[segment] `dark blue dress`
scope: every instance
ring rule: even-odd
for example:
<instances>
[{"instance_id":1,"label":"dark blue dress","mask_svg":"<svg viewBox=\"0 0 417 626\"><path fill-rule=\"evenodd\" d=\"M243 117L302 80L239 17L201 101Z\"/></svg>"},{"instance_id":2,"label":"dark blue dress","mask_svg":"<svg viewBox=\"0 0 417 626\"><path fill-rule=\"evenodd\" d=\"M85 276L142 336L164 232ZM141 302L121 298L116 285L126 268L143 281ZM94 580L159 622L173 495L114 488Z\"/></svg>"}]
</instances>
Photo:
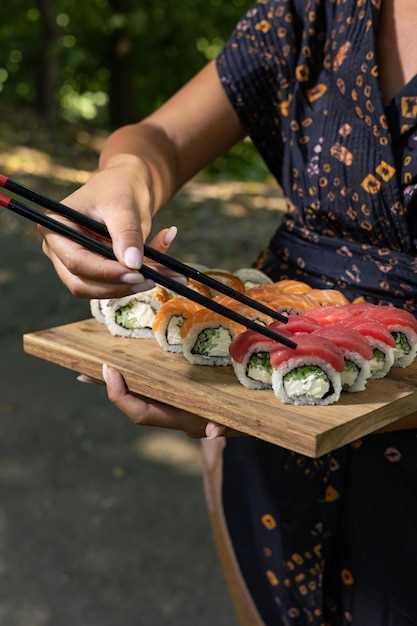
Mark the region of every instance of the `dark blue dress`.
<instances>
[{"instance_id":1,"label":"dark blue dress","mask_svg":"<svg viewBox=\"0 0 417 626\"><path fill-rule=\"evenodd\" d=\"M260 0L239 23L216 63L226 92L253 141L288 199L288 215L257 262L273 279L292 278L303 280L318 288L337 288L351 298L362 295L372 302L391 303L417 313L417 77L407 84L385 108L377 75L376 42L381 0ZM417 626L417 557L417 432L411 431L373 435L315 461L253 438L229 439L225 450L223 496L226 519L241 570L266 626L308 625Z\"/></svg>"}]
</instances>

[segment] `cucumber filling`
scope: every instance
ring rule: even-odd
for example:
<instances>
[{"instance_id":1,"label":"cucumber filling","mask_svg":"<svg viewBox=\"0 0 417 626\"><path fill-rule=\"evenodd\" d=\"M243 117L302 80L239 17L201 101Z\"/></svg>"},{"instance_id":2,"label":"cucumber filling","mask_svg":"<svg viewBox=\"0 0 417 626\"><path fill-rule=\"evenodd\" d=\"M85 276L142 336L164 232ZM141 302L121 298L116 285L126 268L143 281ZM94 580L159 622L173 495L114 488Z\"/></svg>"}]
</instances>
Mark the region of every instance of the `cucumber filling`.
<instances>
[{"instance_id":1,"label":"cucumber filling","mask_svg":"<svg viewBox=\"0 0 417 626\"><path fill-rule=\"evenodd\" d=\"M309 366L303 366L295 368L286 374L283 378L284 388L286 393L289 398L304 396L309 396L315 399L322 399L331 392L332 386L327 374L318 366L313 365Z\"/></svg>"},{"instance_id":2,"label":"cucumber filling","mask_svg":"<svg viewBox=\"0 0 417 626\"><path fill-rule=\"evenodd\" d=\"M342 384L342 388L345 390L350 388L356 382L360 372L360 369L355 363L348 359L345 359L345 366L344 370L341 375Z\"/></svg>"},{"instance_id":3,"label":"cucumber filling","mask_svg":"<svg viewBox=\"0 0 417 626\"><path fill-rule=\"evenodd\" d=\"M373 350L373 357L370 362L370 364L371 374L375 372L377 372L383 370L385 366L385 362L386 358L384 352L383 352L377 348Z\"/></svg>"},{"instance_id":4,"label":"cucumber filling","mask_svg":"<svg viewBox=\"0 0 417 626\"><path fill-rule=\"evenodd\" d=\"M225 328L219 327L217 328L208 328L204 330L199 334L195 343L190 353L210 357L229 357L229 348L232 338L230 332Z\"/></svg>"},{"instance_id":5,"label":"cucumber filling","mask_svg":"<svg viewBox=\"0 0 417 626\"><path fill-rule=\"evenodd\" d=\"M247 366L246 375L253 380L261 382L267 384L272 384L272 369L270 361L270 354L267 352L258 352L252 354L248 362Z\"/></svg>"},{"instance_id":6,"label":"cucumber filling","mask_svg":"<svg viewBox=\"0 0 417 626\"><path fill-rule=\"evenodd\" d=\"M411 346L405 334L401 332L393 332L392 334L394 339L396 343L395 350L397 356L401 356L409 354L411 350Z\"/></svg>"},{"instance_id":7,"label":"cucumber filling","mask_svg":"<svg viewBox=\"0 0 417 626\"><path fill-rule=\"evenodd\" d=\"M135 300L133 300L116 311L115 318L116 323L123 328L130 330L148 328L152 328L152 325L155 313L151 306L147 303Z\"/></svg>"},{"instance_id":8,"label":"cucumber filling","mask_svg":"<svg viewBox=\"0 0 417 626\"><path fill-rule=\"evenodd\" d=\"M183 316L172 316L168 324L166 332L166 337L168 345L182 345L182 340L180 330L183 325L185 320Z\"/></svg>"}]
</instances>

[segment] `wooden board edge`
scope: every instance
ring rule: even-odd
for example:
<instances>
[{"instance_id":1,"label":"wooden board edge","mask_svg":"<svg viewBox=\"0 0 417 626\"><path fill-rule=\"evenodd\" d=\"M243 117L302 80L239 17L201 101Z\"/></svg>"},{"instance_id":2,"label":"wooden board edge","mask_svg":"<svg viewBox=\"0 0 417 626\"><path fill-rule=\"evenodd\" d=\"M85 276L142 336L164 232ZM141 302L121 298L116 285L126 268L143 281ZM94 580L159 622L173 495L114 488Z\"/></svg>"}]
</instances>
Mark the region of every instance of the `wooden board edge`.
<instances>
[{"instance_id":1,"label":"wooden board edge","mask_svg":"<svg viewBox=\"0 0 417 626\"><path fill-rule=\"evenodd\" d=\"M99 380L103 380L101 372L101 361L92 356L84 358L82 366L80 368L79 355L76 356L76 350L72 351L71 347L67 346L58 350L48 336L48 331L23 334L23 344L24 352L29 355L61 366L67 369L83 374L87 375ZM265 431L261 431L261 437L254 428L243 425L241 432L247 435L252 436L282 447L288 447L288 442L291 437L291 433L272 435ZM310 435L306 434L302 445L292 445L291 450L312 458L316 458L317 443L317 439L316 435ZM226 417L217 415L217 421L221 424L232 429L237 429L236 421ZM175 405L184 410L188 410L186 406ZM163 401L163 398L153 398L158 401ZM129 385L129 377L127 374L126 380Z\"/></svg>"},{"instance_id":2,"label":"wooden board edge","mask_svg":"<svg viewBox=\"0 0 417 626\"><path fill-rule=\"evenodd\" d=\"M318 435L316 439L316 447L313 453L316 459L345 445L349 445L355 441L370 434L376 434L375 427L375 414L378 414L377 423L379 430L396 422L389 417L384 417L383 409L378 409L366 415L364 427L364 417L353 420L347 424L337 426L323 434ZM417 399L417 387L410 386L410 393L394 402L400 414L397 419L401 419L415 412L415 403ZM358 435L355 431L355 423L361 419L361 434ZM406 409L412 399L414 406L411 410ZM365 423L369 423L368 427Z\"/></svg>"}]
</instances>

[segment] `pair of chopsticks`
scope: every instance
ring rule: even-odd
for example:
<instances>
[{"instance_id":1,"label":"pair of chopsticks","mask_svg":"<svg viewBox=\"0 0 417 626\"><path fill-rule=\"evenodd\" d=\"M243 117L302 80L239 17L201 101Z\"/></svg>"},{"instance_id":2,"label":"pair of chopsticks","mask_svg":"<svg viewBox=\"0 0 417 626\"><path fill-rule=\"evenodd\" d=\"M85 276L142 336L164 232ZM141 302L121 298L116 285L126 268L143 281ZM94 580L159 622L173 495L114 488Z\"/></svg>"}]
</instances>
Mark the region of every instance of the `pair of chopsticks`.
<instances>
[{"instance_id":1,"label":"pair of chopsticks","mask_svg":"<svg viewBox=\"0 0 417 626\"><path fill-rule=\"evenodd\" d=\"M166 276L146 265L142 265L140 272L144 277L225 317L234 321L243 326L291 348L297 348L296 344L288 338L241 315ZM171 257L145 245L144 250L145 256L178 273L193 279L277 320L286 323L287 318L273 310L207 275ZM87 249L111 260L117 260L112 249L108 246L96 241L60 222L5 195L0 194L0 205L23 217L73 241ZM39 205L51 210L77 224L85 227L96 234L110 240L109 233L104 225L73 209L33 191L0 174L0 186Z\"/></svg>"}]
</instances>

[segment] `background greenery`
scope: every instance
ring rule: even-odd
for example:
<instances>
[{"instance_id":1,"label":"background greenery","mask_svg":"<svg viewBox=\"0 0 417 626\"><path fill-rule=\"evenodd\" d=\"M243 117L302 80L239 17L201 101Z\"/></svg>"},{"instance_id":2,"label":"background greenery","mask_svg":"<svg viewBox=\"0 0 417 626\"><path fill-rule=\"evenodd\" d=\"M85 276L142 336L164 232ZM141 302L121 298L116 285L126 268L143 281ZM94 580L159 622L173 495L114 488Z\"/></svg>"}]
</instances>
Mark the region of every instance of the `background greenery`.
<instances>
[{"instance_id":1,"label":"background greenery","mask_svg":"<svg viewBox=\"0 0 417 626\"><path fill-rule=\"evenodd\" d=\"M251 4L251 0L90 0L84 2L77 0L2 0L0 7L0 103L13 108L13 113L23 115L34 110L47 130L56 129L61 133L64 127L73 126L109 130L147 115L162 103L201 68L208 61L215 58L239 18ZM208 169L209 176L263 180L266 175L266 170L249 142L244 142Z\"/></svg>"}]
</instances>

